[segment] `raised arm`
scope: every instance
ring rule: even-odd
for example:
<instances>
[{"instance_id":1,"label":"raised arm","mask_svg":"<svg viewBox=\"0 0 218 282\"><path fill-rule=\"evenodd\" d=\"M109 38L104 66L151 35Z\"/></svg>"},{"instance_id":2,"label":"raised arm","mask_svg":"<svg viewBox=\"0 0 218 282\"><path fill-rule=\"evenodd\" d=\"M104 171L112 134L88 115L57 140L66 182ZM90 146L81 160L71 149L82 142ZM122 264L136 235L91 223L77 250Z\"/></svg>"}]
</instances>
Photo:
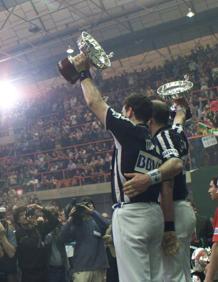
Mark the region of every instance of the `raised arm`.
<instances>
[{"instance_id":1,"label":"raised arm","mask_svg":"<svg viewBox=\"0 0 218 282\"><path fill-rule=\"evenodd\" d=\"M89 71L89 66L87 57L82 53L81 53L74 58L74 63L77 70L81 74L80 78L81 82L81 86L83 91L84 98L88 107L89 107L101 122L105 125L105 121L107 112L109 106L107 104L104 100L100 92L92 80Z\"/></svg>"},{"instance_id":2,"label":"raised arm","mask_svg":"<svg viewBox=\"0 0 218 282\"><path fill-rule=\"evenodd\" d=\"M176 110L176 114L174 118L173 123L174 125L178 125L178 124L183 126L185 123L187 115L189 119L191 116L190 108L189 107L188 103L185 98L175 99Z\"/></svg>"},{"instance_id":3,"label":"raised arm","mask_svg":"<svg viewBox=\"0 0 218 282\"><path fill-rule=\"evenodd\" d=\"M186 118L186 109L182 108L179 108L176 113L173 123L173 124L177 125L176 124L184 125Z\"/></svg>"},{"instance_id":4,"label":"raised arm","mask_svg":"<svg viewBox=\"0 0 218 282\"><path fill-rule=\"evenodd\" d=\"M108 108L109 107L102 97L100 92L93 82L90 78L86 78L88 79L84 79L81 83L82 88L84 97L87 104L87 105L97 117L101 122L101 123L105 125L105 121Z\"/></svg>"}]
</instances>

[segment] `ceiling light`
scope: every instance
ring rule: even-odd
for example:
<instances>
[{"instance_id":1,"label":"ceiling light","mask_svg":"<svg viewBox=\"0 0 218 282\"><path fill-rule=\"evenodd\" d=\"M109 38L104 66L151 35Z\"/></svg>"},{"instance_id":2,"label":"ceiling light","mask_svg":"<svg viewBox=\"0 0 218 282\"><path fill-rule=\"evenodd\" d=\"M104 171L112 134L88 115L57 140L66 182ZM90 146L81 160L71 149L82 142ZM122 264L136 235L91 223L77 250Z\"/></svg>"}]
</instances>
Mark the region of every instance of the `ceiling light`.
<instances>
[{"instance_id":1,"label":"ceiling light","mask_svg":"<svg viewBox=\"0 0 218 282\"><path fill-rule=\"evenodd\" d=\"M195 14L192 10L191 8L188 9L188 13L185 15L190 18L194 16L195 16Z\"/></svg>"},{"instance_id":2,"label":"ceiling light","mask_svg":"<svg viewBox=\"0 0 218 282\"><path fill-rule=\"evenodd\" d=\"M68 48L66 52L69 54L71 54L75 51L70 47L72 46L68 46Z\"/></svg>"},{"instance_id":3,"label":"ceiling light","mask_svg":"<svg viewBox=\"0 0 218 282\"><path fill-rule=\"evenodd\" d=\"M28 30L28 31L32 33L36 33L40 31L41 31L41 29L38 25L31 23L30 24Z\"/></svg>"}]
</instances>

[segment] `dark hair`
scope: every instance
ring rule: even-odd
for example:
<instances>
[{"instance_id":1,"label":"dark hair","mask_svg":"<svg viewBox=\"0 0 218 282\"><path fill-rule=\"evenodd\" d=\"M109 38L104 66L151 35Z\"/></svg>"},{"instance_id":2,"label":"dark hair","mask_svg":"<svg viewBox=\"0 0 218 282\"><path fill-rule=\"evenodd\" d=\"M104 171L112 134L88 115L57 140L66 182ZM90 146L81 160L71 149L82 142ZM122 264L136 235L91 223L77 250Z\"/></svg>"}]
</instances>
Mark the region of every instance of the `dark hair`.
<instances>
[{"instance_id":1,"label":"dark hair","mask_svg":"<svg viewBox=\"0 0 218 282\"><path fill-rule=\"evenodd\" d=\"M170 113L168 105L164 102L160 100L154 100L152 101L153 105L153 109L152 116L156 122L156 123L161 124L167 125L169 121L169 115Z\"/></svg>"},{"instance_id":2,"label":"dark hair","mask_svg":"<svg viewBox=\"0 0 218 282\"><path fill-rule=\"evenodd\" d=\"M18 221L21 213L26 212L26 208L28 207L25 206L22 206L15 208L13 212L13 216L15 224L18 224Z\"/></svg>"},{"instance_id":3,"label":"dark hair","mask_svg":"<svg viewBox=\"0 0 218 282\"><path fill-rule=\"evenodd\" d=\"M59 208L58 207L53 205L54 206L47 206L46 209L47 210L53 214L54 216L58 217L59 215Z\"/></svg>"},{"instance_id":4,"label":"dark hair","mask_svg":"<svg viewBox=\"0 0 218 282\"><path fill-rule=\"evenodd\" d=\"M66 217L67 219L69 215L72 209L72 208L76 206L76 202L77 202L76 198L72 198L70 202L71 203L68 203L66 207L65 206L64 211Z\"/></svg>"},{"instance_id":5,"label":"dark hair","mask_svg":"<svg viewBox=\"0 0 218 282\"><path fill-rule=\"evenodd\" d=\"M218 177L213 177L212 180L213 184L218 188Z\"/></svg>"},{"instance_id":6,"label":"dark hair","mask_svg":"<svg viewBox=\"0 0 218 282\"><path fill-rule=\"evenodd\" d=\"M83 199L82 197L80 201L85 203L86 201L88 204L92 204L95 209L95 204L91 198L89 197L84 197Z\"/></svg>"},{"instance_id":7,"label":"dark hair","mask_svg":"<svg viewBox=\"0 0 218 282\"><path fill-rule=\"evenodd\" d=\"M135 117L139 120L144 122L145 124L152 116L152 102L143 94L132 94L125 98L124 103L125 108L132 107Z\"/></svg>"}]
</instances>

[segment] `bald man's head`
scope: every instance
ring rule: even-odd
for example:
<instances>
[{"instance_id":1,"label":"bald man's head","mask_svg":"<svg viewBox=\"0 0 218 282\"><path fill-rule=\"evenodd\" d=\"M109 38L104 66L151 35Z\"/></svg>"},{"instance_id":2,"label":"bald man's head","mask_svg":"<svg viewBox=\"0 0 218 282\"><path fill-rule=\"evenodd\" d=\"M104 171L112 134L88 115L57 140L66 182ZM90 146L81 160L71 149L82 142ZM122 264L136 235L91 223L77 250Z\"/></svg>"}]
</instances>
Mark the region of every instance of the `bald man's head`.
<instances>
[{"instance_id":1,"label":"bald man's head","mask_svg":"<svg viewBox=\"0 0 218 282\"><path fill-rule=\"evenodd\" d=\"M169 121L169 109L168 105L164 102L159 100L152 100L153 106L152 116L156 123L162 125L167 125Z\"/></svg>"}]
</instances>

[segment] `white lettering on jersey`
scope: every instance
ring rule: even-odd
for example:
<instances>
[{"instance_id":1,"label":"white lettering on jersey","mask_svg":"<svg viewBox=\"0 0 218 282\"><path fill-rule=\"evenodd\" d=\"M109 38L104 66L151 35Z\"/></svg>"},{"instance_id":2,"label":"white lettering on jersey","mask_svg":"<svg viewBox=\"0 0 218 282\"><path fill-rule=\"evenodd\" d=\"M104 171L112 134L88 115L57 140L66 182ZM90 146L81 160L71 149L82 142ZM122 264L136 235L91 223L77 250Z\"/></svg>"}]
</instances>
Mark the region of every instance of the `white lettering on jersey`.
<instances>
[{"instance_id":1,"label":"white lettering on jersey","mask_svg":"<svg viewBox=\"0 0 218 282\"><path fill-rule=\"evenodd\" d=\"M120 113L116 112L115 110L111 108L112 115L116 118L119 119L126 120L131 122L131 121Z\"/></svg>"},{"instance_id":2,"label":"white lettering on jersey","mask_svg":"<svg viewBox=\"0 0 218 282\"><path fill-rule=\"evenodd\" d=\"M146 149L147 151L152 150L154 150L155 146L154 145L150 139L146 139L145 141L146 145Z\"/></svg>"},{"instance_id":3,"label":"white lettering on jersey","mask_svg":"<svg viewBox=\"0 0 218 282\"><path fill-rule=\"evenodd\" d=\"M165 158L169 158L173 156L174 157L179 157L179 154L177 150L175 149L165 149L167 150L163 151L162 156Z\"/></svg>"},{"instance_id":4,"label":"white lettering on jersey","mask_svg":"<svg viewBox=\"0 0 218 282\"><path fill-rule=\"evenodd\" d=\"M148 153L143 151L139 151L139 153L134 170L138 172L145 173L148 171L152 170L159 167L161 165L162 161L156 157Z\"/></svg>"}]
</instances>

